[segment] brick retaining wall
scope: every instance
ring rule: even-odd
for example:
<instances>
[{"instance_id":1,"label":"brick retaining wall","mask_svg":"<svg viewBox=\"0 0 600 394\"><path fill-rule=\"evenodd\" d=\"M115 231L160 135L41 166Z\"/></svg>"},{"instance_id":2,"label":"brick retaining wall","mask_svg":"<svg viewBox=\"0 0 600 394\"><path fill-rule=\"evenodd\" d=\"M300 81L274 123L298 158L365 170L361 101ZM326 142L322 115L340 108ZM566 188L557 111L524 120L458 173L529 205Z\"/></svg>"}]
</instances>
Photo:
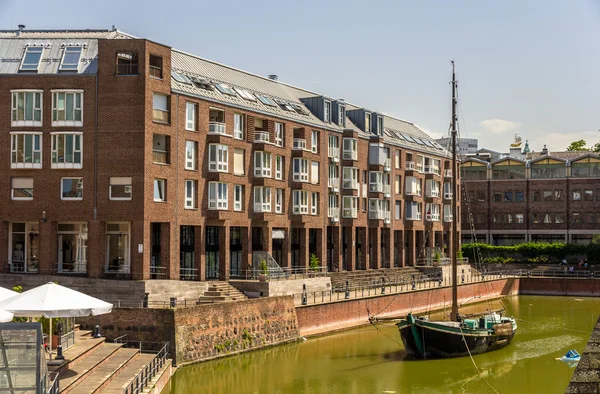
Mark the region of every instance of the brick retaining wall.
<instances>
[{"instance_id":1,"label":"brick retaining wall","mask_svg":"<svg viewBox=\"0 0 600 394\"><path fill-rule=\"evenodd\" d=\"M435 309L448 308L451 301L451 287L445 287L439 288L419 290L411 292L366 298L346 300L323 304L298 307L296 312L298 316L298 323L300 334L304 336L320 334L366 324L368 320L369 314L377 314L380 318L405 314L410 311L417 312ZM460 303L474 297L481 296L481 299L502 297L508 295L516 295L519 291L519 279L508 278L500 280L481 282L459 286L458 297Z\"/></svg>"},{"instance_id":2,"label":"brick retaining wall","mask_svg":"<svg viewBox=\"0 0 600 394\"><path fill-rule=\"evenodd\" d=\"M577 296L596 296L600 294L600 279L582 278L547 278L534 277L530 278L520 278L520 289L519 294L524 295L534 295Z\"/></svg>"}]
</instances>

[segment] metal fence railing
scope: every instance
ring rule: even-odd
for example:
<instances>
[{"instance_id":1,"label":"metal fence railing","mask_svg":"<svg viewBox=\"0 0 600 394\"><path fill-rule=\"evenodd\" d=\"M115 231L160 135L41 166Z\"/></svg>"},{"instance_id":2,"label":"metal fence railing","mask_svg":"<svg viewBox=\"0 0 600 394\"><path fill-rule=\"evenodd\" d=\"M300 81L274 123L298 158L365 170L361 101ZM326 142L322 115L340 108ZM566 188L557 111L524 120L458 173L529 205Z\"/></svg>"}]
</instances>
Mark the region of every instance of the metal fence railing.
<instances>
[{"instance_id":1,"label":"metal fence railing","mask_svg":"<svg viewBox=\"0 0 600 394\"><path fill-rule=\"evenodd\" d=\"M58 376L60 374L57 372L55 373L49 373L50 384L46 389L46 394L59 394L60 392L60 388Z\"/></svg>"},{"instance_id":2,"label":"metal fence railing","mask_svg":"<svg viewBox=\"0 0 600 394\"><path fill-rule=\"evenodd\" d=\"M128 386L123 389L123 394L137 394L143 392L144 390L162 368L167 361L167 357L169 349L169 342L167 342L162 344L162 346L156 353L153 359L147 364L143 368L129 384ZM148 353L150 351L143 351L143 342L139 342L140 349L140 353L144 352Z\"/></svg>"}]
</instances>

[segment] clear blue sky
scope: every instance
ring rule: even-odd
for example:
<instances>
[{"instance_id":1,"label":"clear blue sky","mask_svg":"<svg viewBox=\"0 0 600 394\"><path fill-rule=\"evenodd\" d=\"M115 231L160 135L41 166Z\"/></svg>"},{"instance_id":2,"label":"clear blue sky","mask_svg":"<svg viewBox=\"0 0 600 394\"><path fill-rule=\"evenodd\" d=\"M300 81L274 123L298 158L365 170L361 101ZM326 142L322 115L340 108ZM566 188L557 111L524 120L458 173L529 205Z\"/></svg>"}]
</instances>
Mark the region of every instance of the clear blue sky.
<instances>
[{"instance_id":1,"label":"clear blue sky","mask_svg":"<svg viewBox=\"0 0 600 394\"><path fill-rule=\"evenodd\" d=\"M529 141L532 149L540 150L545 142L551 150L563 150L570 141L583 138L590 144L600 141L600 0L406 1L305 0L301 1L132 1L128 0L80 1L40 1L0 0L0 29L14 29L21 23L32 29L67 28L109 28L114 24L120 30L262 75L276 73L282 81L415 122L436 138L447 132L450 115L450 59L456 60L462 113L464 118L461 135L479 138L481 146L505 151L516 132Z\"/></svg>"}]
</instances>

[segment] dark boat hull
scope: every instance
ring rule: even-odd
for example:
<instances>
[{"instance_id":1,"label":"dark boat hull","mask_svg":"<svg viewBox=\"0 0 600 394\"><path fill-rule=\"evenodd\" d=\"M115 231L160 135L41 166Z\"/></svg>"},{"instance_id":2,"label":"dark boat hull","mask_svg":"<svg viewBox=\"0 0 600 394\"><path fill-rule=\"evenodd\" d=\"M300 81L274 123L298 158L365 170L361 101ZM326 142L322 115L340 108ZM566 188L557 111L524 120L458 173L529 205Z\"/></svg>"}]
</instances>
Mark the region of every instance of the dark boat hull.
<instances>
[{"instance_id":1,"label":"dark boat hull","mask_svg":"<svg viewBox=\"0 0 600 394\"><path fill-rule=\"evenodd\" d=\"M413 323L399 327L402 340L408 355L417 358L447 358L469 356L469 350L472 355L488 352L499 349L508 345L514 337L514 333L503 335L490 334L484 335L479 334L473 335L467 332L457 332L429 327L421 321L417 320Z\"/></svg>"}]
</instances>

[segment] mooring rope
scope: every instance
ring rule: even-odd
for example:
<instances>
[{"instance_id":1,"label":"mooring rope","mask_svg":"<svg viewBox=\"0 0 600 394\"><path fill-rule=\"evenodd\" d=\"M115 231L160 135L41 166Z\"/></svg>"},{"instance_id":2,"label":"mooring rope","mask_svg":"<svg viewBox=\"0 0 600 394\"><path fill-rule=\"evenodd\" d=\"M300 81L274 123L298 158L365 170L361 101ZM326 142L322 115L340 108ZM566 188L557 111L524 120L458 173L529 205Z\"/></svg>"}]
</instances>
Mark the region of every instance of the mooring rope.
<instances>
[{"instance_id":1,"label":"mooring rope","mask_svg":"<svg viewBox=\"0 0 600 394\"><path fill-rule=\"evenodd\" d=\"M402 346L404 345L391 337L381 330L377 326L373 320L369 319L370 324L372 324L375 329L393 342L397 344L398 345L402 345Z\"/></svg>"},{"instance_id":2,"label":"mooring rope","mask_svg":"<svg viewBox=\"0 0 600 394\"><path fill-rule=\"evenodd\" d=\"M468 345L462 329L462 325L459 325L460 332L466 348L473 364L477 372L487 385L497 394L499 394L499 393L488 381L482 374L482 373L477 366L473 358Z\"/></svg>"}]
</instances>

